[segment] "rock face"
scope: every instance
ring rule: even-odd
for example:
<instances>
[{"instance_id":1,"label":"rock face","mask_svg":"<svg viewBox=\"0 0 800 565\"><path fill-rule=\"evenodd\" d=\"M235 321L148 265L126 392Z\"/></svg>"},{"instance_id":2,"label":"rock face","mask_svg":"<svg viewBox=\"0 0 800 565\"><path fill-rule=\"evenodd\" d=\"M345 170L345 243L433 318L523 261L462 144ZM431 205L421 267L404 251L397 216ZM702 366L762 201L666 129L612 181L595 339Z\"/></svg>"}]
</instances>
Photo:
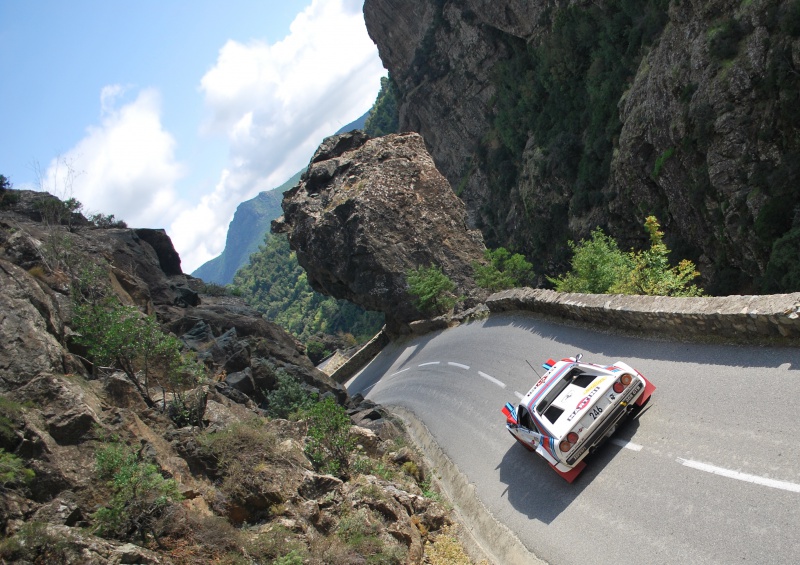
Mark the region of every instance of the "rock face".
<instances>
[{"instance_id":1,"label":"rock face","mask_svg":"<svg viewBox=\"0 0 800 565\"><path fill-rule=\"evenodd\" d=\"M370 139L360 131L326 139L317 151L299 184L283 196L284 217L273 224L273 231L288 233L289 242L307 273L310 285L319 292L356 303L365 308L385 312L388 326L396 328L422 316L414 306L407 290L406 271L421 266L437 265L457 284L458 292L467 296L467 305L483 294L472 284L472 261L481 260L484 247L479 231L467 229L465 205L456 197L446 179L438 172L419 135L413 133Z\"/></svg>"},{"instance_id":2,"label":"rock face","mask_svg":"<svg viewBox=\"0 0 800 565\"><path fill-rule=\"evenodd\" d=\"M58 210L58 201L46 194L7 190L0 201L0 458L4 472L0 493L0 561L26 563L201 563L230 561L233 555L267 563L294 553L316 563L423 562L424 547L450 519L444 506L422 495L423 461L413 453L398 460L392 453L402 431L384 410L362 399L350 400L344 389L314 367L296 340L234 297L206 295L204 282L180 273L180 260L164 231L95 227L83 217L42 223L41 205ZM155 316L163 332L175 334L212 375L194 389L178 391L187 402L169 403L171 392L151 387L149 402L124 372L104 372L95 378L84 365L86 351L75 344L70 292L82 267L101 258L115 295L123 302ZM346 455L339 477L327 475L306 455L310 422L265 418L265 409L291 409L297 401L297 387L270 395L285 378L282 371L294 377L301 387L347 406L353 426L343 423L358 446ZM155 502L163 494L146 480L124 483L130 490L113 490L113 482L95 472L102 452L112 447L124 454L122 466L173 480L182 500L163 508ZM102 520L97 511L122 499L121 520L131 520L118 528ZM376 465L395 474L390 482L370 475ZM185 426L187 407L200 417ZM362 533L373 541L362 546Z\"/></svg>"},{"instance_id":3,"label":"rock face","mask_svg":"<svg viewBox=\"0 0 800 565\"><path fill-rule=\"evenodd\" d=\"M800 142L794 133L800 125L797 108L800 85L800 11L795 3L766 0L744 3L733 0L642 2L632 9L641 11L621 31L648 21L636 38L638 53L632 56L629 42L604 59L600 52L614 41L611 34L592 44L607 22L629 18L617 3L558 0L550 2L467 0L365 0L364 11L367 27L399 91L400 128L421 133L436 164L466 202L471 224L480 228L490 246L503 245L525 253L538 271L550 275L562 273L569 257L564 242L585 237L599 224L626 248L644 244L643 218L654 213L662 222L669 246L699 265L705 287L718 294L749 292L790 292L800 289L800 271L794 267L800 248L800 198L795 190ZM542 115L558 124L559 114L547 114L553 100L566 96L575 91L575 123L569 131L561 124L550 134L536 119ZM607 88L618 89L608 101L605 132L595 136L598 102ZM527 132L516 124L531 123ZM626 62L610 70L616 59ZM550 75L537 81L544 68ZM562 31L580 20L571 32Z\"/></svg>"}]
</instances>

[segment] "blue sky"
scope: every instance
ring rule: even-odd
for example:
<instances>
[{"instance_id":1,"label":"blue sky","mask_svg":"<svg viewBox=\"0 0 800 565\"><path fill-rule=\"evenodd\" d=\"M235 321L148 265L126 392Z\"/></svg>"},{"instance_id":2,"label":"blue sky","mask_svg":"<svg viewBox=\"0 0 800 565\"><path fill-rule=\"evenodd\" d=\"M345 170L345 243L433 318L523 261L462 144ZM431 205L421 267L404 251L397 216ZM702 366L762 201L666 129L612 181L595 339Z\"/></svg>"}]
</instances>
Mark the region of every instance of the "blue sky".
<instances>
[{"instance_id":1,"label":"blue sky","mask_svg":"<svg viewBox=\"0 0 800 565\"><path fill-rule=\"evenodd\" d=\"M362 0L136 0L0 0L0 156L0 171L18 188L30 188L80 200L87 211L113 214L133 227L166 228L181 256L184 272L190 272L222 251L229 222L238 204L263 190L274 189L305 165L322 139L363 114L372 105L385 72L363 24Z\"/></svg>"}]
</instances>

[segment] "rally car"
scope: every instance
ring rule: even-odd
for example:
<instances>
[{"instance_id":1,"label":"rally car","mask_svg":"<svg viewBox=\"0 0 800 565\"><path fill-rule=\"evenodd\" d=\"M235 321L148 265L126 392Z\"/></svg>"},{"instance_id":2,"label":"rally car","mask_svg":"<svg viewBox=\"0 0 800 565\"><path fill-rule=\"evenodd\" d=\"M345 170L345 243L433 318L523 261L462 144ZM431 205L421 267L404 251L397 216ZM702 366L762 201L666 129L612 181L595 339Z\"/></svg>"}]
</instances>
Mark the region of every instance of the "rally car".
<instances>
[{"instance_id":1,"label":"rally car","mask_svg":"<svg viewBox=\"0 0 800 565\"><path fill-rule=\"evenodd\" d=\"M507 420L506 427L515 439L530 451L534 451L544 458L557 473L571 484L587 464L582 460L605 439L611 436L621 422L635 410L641 409L649 400L656 387L640 373L622 361L606 366L581 362L581 354L559 361L549 360L542 366L547 370L521 400L517 408L507 402L502 410Z\"/></svg>"}]
</instances>

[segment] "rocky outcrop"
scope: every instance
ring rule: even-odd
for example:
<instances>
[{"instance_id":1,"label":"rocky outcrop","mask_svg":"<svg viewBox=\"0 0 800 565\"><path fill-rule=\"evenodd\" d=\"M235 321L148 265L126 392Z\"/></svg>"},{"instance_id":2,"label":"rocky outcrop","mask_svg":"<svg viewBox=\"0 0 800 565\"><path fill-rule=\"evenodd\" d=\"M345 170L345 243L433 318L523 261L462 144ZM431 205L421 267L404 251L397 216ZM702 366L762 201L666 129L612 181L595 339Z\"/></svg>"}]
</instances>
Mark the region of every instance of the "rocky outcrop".
<instances>
[{"instance_id":1,"label":"rocky outcrop","mask_svg":"<svg viewBox=\"0 0 800 565\"><path fill-rule=\"evenodd\" d=\"M317 151L299 184L283 196L284 216L273 224L273 231L286 232L300 264L307 271L309 284L319 292L356 303L366 309L385 312L389 328L396 331L405 324L421 317L408 292L406 274L409 269L436 264L454 282L468 307L484 295L472 283L472 262L482 259L484 246L479 232L468 229L464 205L455 195L446 179L438 172L419 134L404 134L372 139L359 131L326 139Z\"/></svg>"},{"instance_id":2,"label":"rocky outcrop","mask_svg":"<svg viewBox=\"0 0 800 565\"><path fill-rule=\"evenodd\" d=\"M97 227L78 214L62 222L37 216L43 202L57 210L59 201L45 194L7 191L0 205L0 459L3 470L0 488L0 561L34 563L199 563L228 561L241 555L262 563L298 554L312 562L346 564L365 561L422 563L425 543L434 540L450 519L445 507L423 494L420 485L427 472L420 457L406 448L402 458L395 455L403 430L379 407L360 399L351 401L343 388L313 366L298 341L232 296L206 295L203 281L180 274L180 260L164 231ZM207 370L206 378L195 388L168 390L151 386L148 399L141 391L142 382L109 367L90 372L87 352L75 342L72 297L78 274L92 264L101 268L96 280L106 280L119 301L156 317L163 332L175 335ZM324 475L307 454L310 422L266 418L266 411L291 410L301 399L308 403L312 393L325 400L332 396L348 407L354 425L342 424L356 448L345 453L339 476ZM127 470L113 481L97 473L101 462ZM157 488L162 479L172 485L169 496ZM273 393L292 376L292 387ZM162 507L163 494L173 502Z\"/></svg>"},{"instance_id":3,"label":"rocky outcrop","mask_svg":"<svg viewBox=\"0 0 800 565\"><path fill-rule=\"evenodd\" d=\"M367 0L363 9L368 30L399 90L400 130L421 133L436 164L466 203L471 224L480 228L490 246L503 245L525 253L540 273L554 275L564 271L569 254L564 242L585 237L599 225L618 240L622 249L646 244L642 223L647 214L659 216L670 247L698 263L705 288L716 294L795 291L800 289L800 270L793 259L800 253L800 199L795 191L800 144L794 134L800 122L795 109L800 83L800 10L795 3L770 0L743 3L733 0L638 3L633 19L615 3L559 0L548 2L466 0ZM614 35L602 36L607 22L626 22L621 33L637 28L629 40L614 46ZM572 123L561 123L553 101L574 96L563 112L575 110ZM597 120L607 120L600 135Z\"/></svg>"}]
</instances>

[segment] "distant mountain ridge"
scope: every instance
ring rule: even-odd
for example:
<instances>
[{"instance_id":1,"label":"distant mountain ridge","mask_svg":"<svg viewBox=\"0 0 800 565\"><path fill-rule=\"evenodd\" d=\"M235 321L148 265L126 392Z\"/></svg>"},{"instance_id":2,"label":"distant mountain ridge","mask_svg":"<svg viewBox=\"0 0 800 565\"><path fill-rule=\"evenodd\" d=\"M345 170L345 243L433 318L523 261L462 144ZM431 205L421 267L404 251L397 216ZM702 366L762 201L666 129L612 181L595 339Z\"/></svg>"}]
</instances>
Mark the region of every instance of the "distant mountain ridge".
<instances>
[{"instance_id":1,"label":"distant mountain ridge","mask_svg":"<svg viewBox=\"0 0 800 565\"><path fill-rule=\"evenodd\" d=\"M302 170L298 172L278 188L262 192L253 198L242 203L238 206L227 232L225 248L220 255L202 265L191 274L207 282L226 285L231 283L236 272L249 261L250 255L256 251L270 228L271 221L282 215L281 204L283 193L293 187L299 180Z\"/></svg>"},{"instance_id":2,"label":"distant mountain ridge","mask_svg":"<svg viewBox=\"0 0 800 565\"><path fill-rule=\"evenodd\" d=\"M282 215L281 203L284 192L296 185L305 169L304 167L279 187L262 192L253 198L242 203L238 206L227 232L225 248L221 254L205 263L192 272L192 276L202 279L206 282L226 285L231 283L237 271L249 262L250 255L258 250L270 228L271 222ZM370 112L368 111L358 119L348 124L336 132L337 134L357 129L363 129Z\"/></svg>"}]
</instances>

